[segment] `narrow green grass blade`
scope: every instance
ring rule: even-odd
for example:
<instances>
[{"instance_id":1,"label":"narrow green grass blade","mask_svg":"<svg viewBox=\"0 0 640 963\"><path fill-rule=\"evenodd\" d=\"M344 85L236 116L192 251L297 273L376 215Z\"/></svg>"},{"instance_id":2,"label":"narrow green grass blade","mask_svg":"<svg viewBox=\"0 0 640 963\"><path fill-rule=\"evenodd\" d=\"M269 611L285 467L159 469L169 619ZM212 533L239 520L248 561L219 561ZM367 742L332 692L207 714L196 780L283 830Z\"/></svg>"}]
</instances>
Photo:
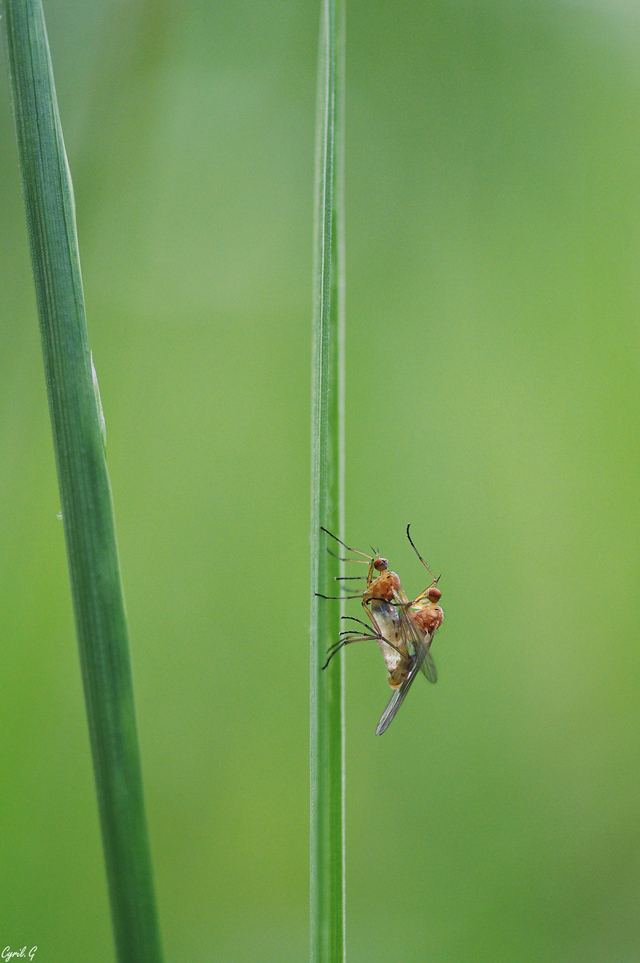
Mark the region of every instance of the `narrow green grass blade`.
<instances>
[{"instance_id":1,"label":"narrow green grass blade","mask_svg":"<svg viewBox=\"0 0 640 963\"><path fill-rule=\"evenodd\" d=\"M343 564L327 553L327 538L319 531L322 525L342 539L344 508L344 210L343 198L344 10L343 0L323 0L319 57L316 195L312 449L311 578L312 592L339 596L341 583L333 579L343 573ZM311 963L338 963L345 958L344 864L345 860L344 809L344 649L322 670L328 646L337 640L340 629L340 605L312 596L311 637Z\"/></svg>"},{"instance_id":2,"label":"narrow green grass blade","mask_svg":"<svg viewBox=\"0 0 640 963\"><path fill-rule=\"evenodd\" d=\"M92 363L88 346L73 197L59 118L41 0L1 0L13 94L15 123L41 334L73 600L98 799L117 955L121 963L161 963L161 953L143 799L124 606L120 580L110 488L101 431L101 415L92 376Z\"/></svg>"}]
</instances>

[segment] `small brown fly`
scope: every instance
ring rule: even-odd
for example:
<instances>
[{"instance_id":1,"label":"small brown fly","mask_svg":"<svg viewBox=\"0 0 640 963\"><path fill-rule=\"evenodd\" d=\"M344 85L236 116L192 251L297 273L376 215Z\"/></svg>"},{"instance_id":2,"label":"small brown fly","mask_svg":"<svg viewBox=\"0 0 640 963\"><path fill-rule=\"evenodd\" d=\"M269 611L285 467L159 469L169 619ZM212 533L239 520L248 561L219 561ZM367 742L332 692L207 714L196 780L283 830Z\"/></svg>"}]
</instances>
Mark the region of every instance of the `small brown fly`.
<instances>
[{"instance_id":1,"label":"small brown fly","mask_svg":"<svg viewBox=\"0 0 640 963\"><path fill-rule=\"evenodd\" d=\"M376 734L382 734L392 722L419 670L434 684L437 679L436 668L429 650L435 632L442 622L444 615L438 604L441 594L437 586L437 580L411 540L408 525L407 536L412 547L433 578L432 584L413 600L408 600L397 574L389 571L388 560L376 552L373 557L350 547L327 530L323 530L346 549L362 557L362 559L344 559L357 562L367 559L369 565L364 592L346 598L359 598L372 624L373 631L359 619L344 617L357 623L367 630L354 629L341 632L339 641L330 647L324 669L343 646L357 641L374 640L378 642L388 671L388 681L394 692L378 724Z\"/></svg>"},{"instance_id":2,"label":"small brown fly","mask_svg":"<svg viewBox=\"0 0 640 963\"><path fill-rule=\"evenodd\" d=\"M348 546L327 530L323 530L346 549L369 561L365 592L345 597L360 599L373 628L373 635L366 623L348 616L344 619L360 624L366 631L352 629L340 633L341 639L328 650L328 658L323 669L328 665L331 659L343 646L358 641L372 639L378 642L389 674L388 681L392 688L399 688L407 677L409 669L410 655L403 636L401 625L402 621L398 606L403 596L400 580L396 573L389 571L388 560L377 553L373 557ZM343 559L359 563L362 559ZM359 578L351 576L349 580ZM323 598L339 598L323 596Z\"/></svg>"},{"instance_id":3,"label":"small brown fly","mask_svg":"<svg viewBox=\"0 0 640 963\"><path fill-rule=\"evenodd\" d=\"M412 636L413 658L409 673L403 683L393 694L379 721L376 731L377 736L384 733L393 720L406 696L418 672L422 671L431 682L435 682L437 678L430 649L435 633L444 620L444 612L438 604L442 594L437 585L438 580L418 551L411 538L407 525L407 537L417 556L433 578L433 583L412 601L407 601L404 606L405 618L403 622L406 632Z\"/></svg>"}]
</instances>

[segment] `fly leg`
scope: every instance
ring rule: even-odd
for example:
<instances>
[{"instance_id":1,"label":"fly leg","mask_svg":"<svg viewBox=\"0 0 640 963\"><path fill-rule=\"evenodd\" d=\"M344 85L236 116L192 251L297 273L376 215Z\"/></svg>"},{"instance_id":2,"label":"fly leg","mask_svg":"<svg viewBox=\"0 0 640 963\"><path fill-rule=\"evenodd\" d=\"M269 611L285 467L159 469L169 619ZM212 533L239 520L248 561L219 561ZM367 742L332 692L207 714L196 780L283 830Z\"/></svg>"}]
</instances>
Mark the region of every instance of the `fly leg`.
<instances>
[{"instance_id":1,"label":"fly leg","mask_svg":"<svg viewBox=\"0 0 640 963\"><path fill-rule=\"evenodd\" d=\"M351 630L346 630L340 633L341 639L327 649L328 659L322 667L323 670L327 667L334 655L343 647L354 642L368 640L373 640L388 645L397 651L399 656L402 657L402 653L391 643L387 641L376 627L376 634L360 631L355 629ZM361 625L364 629L368 630L368 626L360 620L353 617L345 616L344 619L353 621Z\"/></svg>"}]
</instances>

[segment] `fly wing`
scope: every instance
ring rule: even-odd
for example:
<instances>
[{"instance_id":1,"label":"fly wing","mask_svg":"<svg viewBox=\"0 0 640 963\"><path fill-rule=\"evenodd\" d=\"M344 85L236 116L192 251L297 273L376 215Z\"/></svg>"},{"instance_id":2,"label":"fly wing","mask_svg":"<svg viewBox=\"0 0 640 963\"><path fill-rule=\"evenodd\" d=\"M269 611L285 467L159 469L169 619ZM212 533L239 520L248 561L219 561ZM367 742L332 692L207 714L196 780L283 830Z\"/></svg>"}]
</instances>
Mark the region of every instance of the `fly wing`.
<instances>
[{"instance_id":1,"label":"fly wing","mask_svg":"<svg viewBox=\"0 0 640 963\"><path fill-rule=\"evenodd\" d=\"M407 608L401 608L401 615L404 635L410 646L410 650L418 662L418 669L422 672L430 683L437 683L437 670L432 656L430 652L430 647L433 637L433 633L425 634L415 622Z\"/></svg>"},{"instance_id":2,"label":"fly wing","mask_svg":"<svg viewBox=\"0 0 640 963\"><path fill-rule=\"evenodd\" d=\"M384 733L391 723L405 698L419 670L419 666L415 663L408 676L399 688L395 690L390 700L381 717L376 730L376 735L380 735Z\"/></svg>"},{"instance_id":3,"label":"fly wing","mask_svg":"<svg viewBox=\"0 0 640 963\"><path fill-rule=\"evenodd\" d=\"M384 733L395 717L418 673L422 671L430 682L436 683L437 674L434 662L429 650L433 635L423 635L408 614L406 612L406 632L410 634L410 640L414 653L409 674L403 683L393 694L379 721L376 731L376 736Z\"/></svg>"},{"instance_id":4,"label":"fly wing","mask_svg":"<svg viewBox=\"0 0 640 963\"><path fill-rule=\"evenodd\" d=\"M437 670L432 656L428 647L425 646L426 650L425 656L420 668L423 673L429 682L433 683L437 683ZM429 639L429 644L430 646L431 637Z\"/></svg>"},{"instance_id":5,"label":"fly wing","mask_svg":"<svg viewBox=\"0 0 640 963\"><path fill-rule=\"evenodd\" d=\"M437 683L437 671L430 649L435 633L433 632L425 635L421 645L425 650L424 658L420 666L421 670L429 682L433 683Z\"/></svg>"}]
</instances>

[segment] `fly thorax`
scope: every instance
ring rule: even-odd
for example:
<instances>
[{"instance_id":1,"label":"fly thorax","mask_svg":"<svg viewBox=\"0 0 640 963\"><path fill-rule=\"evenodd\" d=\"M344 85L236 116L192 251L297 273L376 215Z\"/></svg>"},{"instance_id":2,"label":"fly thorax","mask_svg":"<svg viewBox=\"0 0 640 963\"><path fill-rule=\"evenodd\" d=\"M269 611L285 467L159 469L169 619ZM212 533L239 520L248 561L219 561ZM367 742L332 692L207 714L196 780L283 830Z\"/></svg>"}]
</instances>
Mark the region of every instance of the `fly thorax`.
<instances>
[{"instance_id":1,"label":"fly thorax","mask_svg":"<svg viewBox=\"0 0 640 963\"><path fill-rule=\"evenodd\" d=\"M387 577L388 583L394 594L393 597L397 597L401 591L401 585L400 580L398 576L395 572L389 572Z\"/></svg>"},{"instance_id":2,"label":"fly thorax","mask_svg":"<svg viewBox=\"0 0 640 963\"><path fill-rule=\"evenodd\" d=\"M432 634L442 624L444 617L444 611L437 605L431 603L412 612L415 621L423 631L428 634Z\"/></svg>"},{"instance_id":3,"label":"fly thorax","mask_svg":"<svg viewBox=\"0 0 640 963\"><path fill-rule=\"evenodd\" d=\"M369 586L366 594L368 598L390 601L394 600L400 591L400 580L396 573L387 571L374 580Z\"/></svg>"}]
</instances>

